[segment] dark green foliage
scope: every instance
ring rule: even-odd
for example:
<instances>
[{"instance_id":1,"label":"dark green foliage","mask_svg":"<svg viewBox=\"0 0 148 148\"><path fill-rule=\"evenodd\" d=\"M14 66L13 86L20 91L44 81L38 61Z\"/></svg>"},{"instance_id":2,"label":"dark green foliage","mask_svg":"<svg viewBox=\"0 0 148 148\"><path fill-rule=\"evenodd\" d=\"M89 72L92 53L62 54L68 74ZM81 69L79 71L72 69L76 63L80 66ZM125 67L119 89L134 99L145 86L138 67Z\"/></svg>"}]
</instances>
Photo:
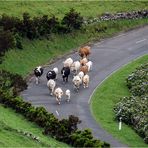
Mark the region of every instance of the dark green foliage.
<instances>
[{"instance_id":1,"label":"dark green foliage","mask_svg":"<svg viewBox=\"0 0 148 148\"><path fill-rule=\"evenodd\" d=\"M29 14L30 13L23 13L23 18L22 20L18 18L14 17L10 17L4 14L2 16L0 20L0 25L3 29L4 30L8 30L11 32L19 34L19 36L24 37L26 37L32 40L33 39L38 38L41 36L45 36L45 37L51 34L52 33L68 33L72 31L74 29L80 29L81 25L82 27L83 19L79 13L75 12L74 9L71 9L69 13L66 14L62 21L62 24L54 15L50 18L48 18L48 15L44 15L41 17L37 17L31 18ZM16 40L16 47L22 49L22 44L21 46L20 38L17 37Z\"/></svg>"},{"instance_id":2,"label":"dark green foliage","mask_svg":"<svg viewBox=\"0 0 148 148\"><path fill-rule=\"evenodd\" d=\"M0 30L0 59L1 57L0 63L2 63L2 55L3 57L5 53L8 49L16 47L21 49L23 48L21 42L21 40L18 34L14 35L13 32L8 31L10 30L4 31Z\"/></svg>"},{"instance_id":3,"label":"dark green foliage","mask_svg":"<svg viewBox=\"0 0 148 148\"><path fill-rule=\"evenodd\" d=\"M2 70L0 70L0 78L1 86L0 86L3 91L7 90L5 91L12 90L13 92L13 96L17 96L20 92L27 88L27 84L25 80L23 80L23 79L20 75L16 74L12 74L9 72Z\"/></svg>"},{"instance_id":4,"label":"dark green foliage","mask_svg":"<svg viewBox=\"0 0 148 148\"><path fill-rule=\"evenodd\" d=\"M9 48L11 48L15 47L15 39L13 35L10 31L0 31L0 59L1 57L0 64L2 61L2 57Z\"/></svg>"},{"instance_id":5,"label":"dark green foliage","mask_svg":"<svg viewBox=\"0 0 148 148\"><path fill-rule=\"evenodd\" d=\"M129 125L131 125L139 135L143 138L146 143L148 143L148 95L147 97L148 93L148 62L147 64L140 66L142 67L137 68L137 70L127 77L127 85L130 90L132 94L132 96L130 97L125 97L118 103L117 104L114 109L116 114L116 119L118 119L121 117L122 117L122 121Z\"/></svg>"},{"instance_id":6,"label":"dark green foliage","mask_svg":"<svg viewBox=\"0 0 148 148\"><path fill-rule=\"evenodd\" d=\"M15 46L15 39L13 35L10 31L0 31L0 52L4 53L4 52L10 48L16 47Z\"/></svg>"},{"instance_id":7,"label":"dark green foliage","mask_svg":"<svg viewBox=\"0 0 148 148\"><path fill-rule=\"evenodd\" d=\"M19 49L23 49L23 48L21 40L21 36L20 38L19 34L15 34L16 47Z\"/></svg>"},{"instance_id":8,"label":"dark green foliage","mask_svg":"<svg viewBox=\"0 0 148 148\"><path fill-rule=\"evenodd\" d=\"M92 133L91 133L89 129L85 129L84 131L80 131L78 130L74 132L71 136L71 144L75 147L104 147L102 146L110 147L110 145L106 143L102 142L99 140L97 140L93 139Z\"/></svg>"},{"instance_id":9,"label":"dark green foliage","mask_svg":"<svg viewBox=\"0 0 148 148\"><path fill-rule=\"evenodd\" d=\"M79 15L81 14L79 13L78 13L73 9L71 9L69 13L65 14L65 15L62 21L62 24L67 25L65 26L69 29L80 29L82 25L83 21L83 17Z\"/></svg>"},{"instance_id":10,"label":"dark green foliage","mask_svg":"<svg viewBox=\"0 0 148 148\"><path fill-rule=\"evenodd\" d=\"M29 18L31 17L30 16L29 13L23 13L23 25L22 23L23 32L22 33L27 37L30 39L33 39L37 37L37 30L35 25L34 24L33 20Z\"/></svg>"},{"instance_id":11,"label":"dark green foliage","mask_svg":"<svg viewBox=\"0 0 148 148\"><path fill-rule=\"evenodd\" d=\"M7 16L6 14L3 14L0 21L0 26L3 26L3 30L6 31L12 31L10 32L15 31L15 28L16 24L20 21L18 18L14 17Z\"/></svg>"},{"instance_id":12,"label":"dark green foliage","mask_svg":"<svg viewBox=\"0 0 148 148\"><path fill-rule=\"evenodd\" d=\"M82 147L103 147L107 144L103 143L98 140L93 139L93 137L90 131L86 130L82 131L77 131L77 126L80 122L79 118L72 115L67 119L63 119L59 121L54 115L47 112L44 107L35 107L31 105L31 103L23 101L23 99L19 97L16 97L17 94L28 86L26 84L20 76L16 74L12 74L8 72L1 70L0 73L0 83L1 81L0 88L0 103L4 104L5 106L10 107L15 110L15 111L20 113L25 116L28 120L34 122L41 127L45 128L44 129L43 133L47 135L49 135L58 140L64 142L73 146ZM14 90L15 87L16 93Z\"/></svg>"}]
</instances>

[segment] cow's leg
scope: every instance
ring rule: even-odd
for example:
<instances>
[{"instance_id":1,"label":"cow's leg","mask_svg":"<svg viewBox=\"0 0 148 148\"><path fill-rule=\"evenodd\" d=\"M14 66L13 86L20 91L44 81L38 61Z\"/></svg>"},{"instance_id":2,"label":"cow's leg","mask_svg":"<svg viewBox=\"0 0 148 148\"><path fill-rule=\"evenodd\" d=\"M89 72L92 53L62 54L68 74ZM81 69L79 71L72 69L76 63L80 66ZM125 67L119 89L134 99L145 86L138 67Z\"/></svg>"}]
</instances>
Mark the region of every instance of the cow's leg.
<instances>
[{"instance_id":1,"label":"cow's leg","mask_svg":"<svg viewBox=\"0 0 148 148\"><path fill-rule=\"evenodd\" d=\"M51 91L50 95L52 96L53 94L54 88L52 88Z\"/></svg>"},{"instance_id":2,"label":"cow's leg","mask_svg":"<svg viewBox=\"0 0 148 148\"><path fill-rule=\"evenodd\" d=\"M84 89L85 88L85 84L83 84Z\"/></svg>"},{"instance_id":3,"label":"cow's leg","mask_svg":"<svg viewBox=\"0 0 148 148\"><path fill-rule=\"evenodd\" d=\"M36 79L36 84L40 83L39 82L39 78L38 77L34 78Z\"/></svg>"},{"instance_id":4,"label":"cow's leg","mask_svg":"<svg viewBox=\"0 0 148 148\"><path fill-rule=\"evenodd\" d=\"M58 98L56 96L56 100L59 105L58 101L59 102Z\"/></svg>"},{"instance_id":5,"label":"cow's leg","mask_svg":"<svg viewBox=\"0 0 148 148\"><path fill-rule=\"evenodd\" d=\"M60 105L60 100L61 99L57 98L58 102L58 105Z\"/></svg>"},{"instance_id":6,"label":"cow's leg","mask_svg":"<svg viewBox=\"0 0 148 148\"><path fill-rule=\"evenodd\" d=\"M65 82L65 78L63 76L63 82Z\"/></svg>"},{"instance_id":7,"label":"cow's leg","mask_svg":"<svg viewBox=\"0 0 148 148\"><path fill-rule=\"evenodd\" d=\"M88 82L86 85L87 89L88 87Z\"/></svg>"},{"instance_id":8,"label":"cow's leg","mask_svg":"<svg viewBox=\"0 0 148 148\"><path fill-rule=\"evenodd\" d=\"M66 78L66 82L68 82L68 75Z\"/></svg>"}]
</instances>

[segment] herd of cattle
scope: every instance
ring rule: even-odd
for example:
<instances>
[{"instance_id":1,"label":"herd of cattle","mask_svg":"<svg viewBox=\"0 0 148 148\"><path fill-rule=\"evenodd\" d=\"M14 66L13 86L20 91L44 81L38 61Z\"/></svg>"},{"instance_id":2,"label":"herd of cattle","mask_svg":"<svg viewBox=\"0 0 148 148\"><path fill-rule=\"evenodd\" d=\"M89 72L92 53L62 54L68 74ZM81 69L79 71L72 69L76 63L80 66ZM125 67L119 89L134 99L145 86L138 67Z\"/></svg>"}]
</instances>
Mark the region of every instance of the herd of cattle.
<instances>
[{"instance_id":1,"label":"herd of cattle","mask_svg":"<svg viewBox=\"0 0 148 148\"><path fill-rule=\"evenodd\" d=\"M79 51L78 51L81 58L79 61L73 61L73 59L71 58L67 58L63 63L63 68L61 69L61 73L63 80L63 82L68 82L68 78L71 72L73 72L73 78L72 82L74 87L74 90L75 88L77 92L78 91L81 84L83 84L84 89L85 88L88 87L89 83L89 77L88 73L91 69L92 71L92 61L90 61L88 60L88 56L89 56L91 52L90 53L90 48L89 46L85 46L85 47L79 49ZM54 95L56 98L57 103L60 104L62 96L64 95L64 93L61 87L56 87L56 82L57 76L59 72L58 68L56 67L51 70L48 71L46 75L47 81L47 87L49 88L50 94L50 95ZM43 67L39 66L34 69L34 74L36 78L36 84L40 83L39 82L39 79L42 75L44 70L43 71ZM69 103L70 99L70 93L71 93L69 89L68 88L65 92L65 95L67 96L67 100Z\"/></svg>"}]
</instances>

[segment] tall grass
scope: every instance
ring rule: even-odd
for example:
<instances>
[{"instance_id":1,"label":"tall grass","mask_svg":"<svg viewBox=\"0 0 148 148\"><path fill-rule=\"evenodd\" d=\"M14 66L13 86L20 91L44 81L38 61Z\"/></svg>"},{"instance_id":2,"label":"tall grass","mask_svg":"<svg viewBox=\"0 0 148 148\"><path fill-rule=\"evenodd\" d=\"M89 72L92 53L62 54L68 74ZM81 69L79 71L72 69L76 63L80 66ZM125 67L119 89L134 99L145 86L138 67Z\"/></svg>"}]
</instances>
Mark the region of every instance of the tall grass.
<instances>
[{"instance_id":1,"label":"tall grass","mask_svg":"<svg viewBox=\"0 0 148 148\"><path fill-rule=\"evenodd\" d=\"M112 13L124 11L129 11L143 9L147 9L148 7L148 2L146 1L102 1L98 0L92 1L81 0L83 1L75 0L69 0L65 1L65 0L56 1L52 0L40 1L32 1L34 0L27 1L23 0L11 1L1 0L0 3L0 14L1 16L4 12L5 13L9 15L17 16L21 17L24 12L27 12L31 14L31 16L35 16L47 14L50 16L54 15L58 17L58 18L62 18L64 15L64 14L68 12L70 8L74 8L76 11L80 12L82 16L87 17L96 17L101 14L105 12L110 12Z\"/></svg>"},{"instance_id":2,"label":"tall grass","mask_svg":"<svg viewBox=\"0 0 148 148\"><path fill-rule=\"evenodd\" d=\"M126 77L134 71L136 67L139 67L140 65L145 63L148 62L148 55L146 55L132 62L120 69L116 72L113 74L98 87L93 96L91 102L91 110L93 115L95 119L101 126L115 137L124 143L131 147L145 147L147 146L144 142L142 138L137 135L134 130L130 129L132 128L124 124L122 125L122 129L120 132L118 129L118 122L113 119L115 119L115 115L113 111L113 109L116 103L119 102L121 97L128 96L130 95L129 91L126 85L126 80L125 82Z\"/></svg>"}]
</instances>

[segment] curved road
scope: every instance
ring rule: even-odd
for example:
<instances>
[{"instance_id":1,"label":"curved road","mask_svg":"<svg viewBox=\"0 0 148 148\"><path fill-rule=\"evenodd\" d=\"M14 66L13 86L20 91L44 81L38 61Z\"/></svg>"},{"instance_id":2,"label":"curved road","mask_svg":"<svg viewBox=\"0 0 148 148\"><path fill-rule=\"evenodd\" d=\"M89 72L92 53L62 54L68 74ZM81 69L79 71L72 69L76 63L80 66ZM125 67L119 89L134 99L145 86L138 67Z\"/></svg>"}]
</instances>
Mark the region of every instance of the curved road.
<instances>
[{"instance_id":1,"label":"curved road","mask_svg":"<svg viewBox=\"0 0 148 148\"><path fill-rule=\"evenodd\" d=\"M128 147L121 143L110 135L110 134L103 130L100 125L97 124L91 115L89 105L90 97L93 91L107 76L120 67L125 64L139 56L146 54L148 54L148 26L145 27L135 30L130 31L126 33L121 34L115 37L99 42L95 43L91 45L92 51L90 58L93 62L93 70L89 73L90 77L90 83L89 88L84 89L83 87L80 88L79 93L75 92L73 88L71 80L72 80L72 75L71 75L67 84L63 84L62 80L61 75L58 76L57 85L63 88L63 90L70 89L71 91L71 100L68 104L65 100L65 98L62 99L61 105L57 105L54 97L50 96L46 85L47 81L45 75L49 69L56 67L61 68L63 64L62 63L67 57L71 57L75 60L80 60L77 52L61 59L50 65L46 68L43 76L42 77L39 85L36 85L33 76L30 80L28 89L22 92L22 97L23 96L25 100L30 102L36 106L44 106L48 111L52 113L59 118L66 118L71 114L79 117L82 122L79 126L80 129L87 128L92 129L93 135L97 138L110 143L112 147Z\"/></svg>"}]
</instances>

